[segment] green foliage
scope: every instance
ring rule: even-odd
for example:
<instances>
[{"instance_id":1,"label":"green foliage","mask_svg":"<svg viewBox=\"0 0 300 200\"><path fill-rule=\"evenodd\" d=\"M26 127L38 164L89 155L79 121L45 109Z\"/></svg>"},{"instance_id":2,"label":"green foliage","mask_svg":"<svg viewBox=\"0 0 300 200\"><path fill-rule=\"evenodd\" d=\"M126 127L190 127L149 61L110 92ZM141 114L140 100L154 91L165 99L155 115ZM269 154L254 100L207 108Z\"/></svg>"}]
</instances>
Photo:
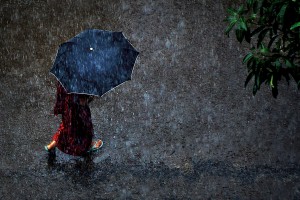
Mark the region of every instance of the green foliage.
<instances>
[{"instance_id":1,"label":"green foliage","mask_svg":"<svg viewBox=\"0 0 300 200\"><path fill-rule=\"evenodd\" d=\"M234 28L237 40L241 43L244 41L248 42L250 45L249 53L244 57L243 62L247 67L248 71L248 75L245 82L245 88L250 81L250 80L254 79L253 88L253 94L255 95L263 83L269 85L273 95L276 98L278 94L278 82L284 77L289 84L291 76L296 83L299 90L300 86L300 0L245 0L244 4L239 6L238 8L229 8L228 11L229 16L225 19L228 23L225 33L227 36Z\"/></svg>"}]
</instances>

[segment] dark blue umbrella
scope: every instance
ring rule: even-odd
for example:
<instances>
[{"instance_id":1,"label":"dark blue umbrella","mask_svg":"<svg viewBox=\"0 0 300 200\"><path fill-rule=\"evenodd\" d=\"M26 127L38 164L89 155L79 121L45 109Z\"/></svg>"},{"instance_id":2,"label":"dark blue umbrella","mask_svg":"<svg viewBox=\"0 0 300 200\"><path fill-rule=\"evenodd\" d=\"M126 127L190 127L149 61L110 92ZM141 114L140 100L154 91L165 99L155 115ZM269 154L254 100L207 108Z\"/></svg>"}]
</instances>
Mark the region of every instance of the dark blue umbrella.
<instances>
[{"instance_id":1,"label":"dark blue umbrella","mask_svg":"<svg viewBox=\"0 0 300 200\"><path fill-rule=\"evenodd\" d=\"M56 58L52 68L50 72L54 74L69 94L70 93L86 94L100 96L111 89L124 82L131 79L132 70L136 59L139 54L124 36L122 32L114 32L94 29L90 29L82 32L66 42L61 44L58 50Z\"/></svg>"}]
</instances>

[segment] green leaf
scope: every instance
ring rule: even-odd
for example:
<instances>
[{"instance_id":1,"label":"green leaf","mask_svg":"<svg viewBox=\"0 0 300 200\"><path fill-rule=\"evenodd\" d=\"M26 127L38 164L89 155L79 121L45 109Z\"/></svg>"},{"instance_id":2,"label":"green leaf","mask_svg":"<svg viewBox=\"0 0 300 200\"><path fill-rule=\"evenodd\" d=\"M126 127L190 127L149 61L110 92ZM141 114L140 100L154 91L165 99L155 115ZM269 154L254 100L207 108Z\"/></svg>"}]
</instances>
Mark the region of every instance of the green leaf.
<instances>
[{"instance_id":1,"label":"green leaf","mask_svg":"<svg viewBox=\"0 0 300 200\"><path fill-rule=\"evenodd\" d=\"M269 53L269 49L265 47L263 48L261 48L260 52L265 55L265 54Z\"/></svg>"},{"instance_id":2,"label":"green leaf","mask_svg":"<svg viewBox=\"0 0 300 200\"><path fill-rule=\"evenodd\" d=\"M276 60L275 65L276 70L279 71L280 67L281 69L281 64L279 60Z\"/></svg>"},{"instance_id":3,"label":"green leaf","mask_svg":"<svg viewBox=\"0 0 300 200\"><path fill-rule=\"evenodd\" d=\"M259 8L258 1L254 1L253 6L253 12L256 13L258 12Z\"/></svg>"},{"instance_id":4,"label":"green leaf","mask_svg":"<svg viewBox=\"0 0 300 200\"><path fill-rule=\"evenodd\" d=\"M285 59L286 62L285 63L288 68L292 68L293 66L293 64L287 59Z\"/></svg>"},{"instance_id":5,"label":"green leaf","mask_svg":"<svg viewBox=\"0 0 300 200\"><path fill-rule=\"evenodd\" d=\"M243 40L245 35L243 30L237 29L236 30L236 36L237 40L241 43Z\"/></svg>"},{"instance_id":6,"label":"green leaf","mask_svg":"<svg viewBox=\"0 0 300 200\"><path fill-rule=\"evenodd\" d=\"M242 18L241 17L239 25L239 29L246 31L247 31L247 26L244 19Z\"/></svg>"},{"instance_id":7,"label":"green leaf","mask_svg":"<svg viewBox=\"0 0 300 200\"><path fill-rule=\"evenodd\" d=\"M252 57L253 59L253 55L251 51L250 53L249 53L244 57L243 62L244 63L248 62Z\"/></svg>"},{"instance_id":8,"label":"green leaf","mask_svg":"<svg viewBox=\"0 0 300 200\"><path fill-rule=\"evenodd\" d=\"M229 8L228 7L227 12L231 15L236 16L237 15L237 11L233 10L235 9Z\"/></svg>"},{"instance_id":9,"label":"green leaf","mask_svg":"<svg viewBox=\"0 0 300 200\"><path fill-rule=\"evenodd\" d=\"M300 22L296 22L298 23L293 24L290 29L291 30L292 30L300 26Z\"/></svg>"},{"instance_id":10,"label":"green leaf","mask_svg":"<svg viewBox=\"0 0 300 200\"><path fill-rule=\"evenodd\" d=\"M263 25L257 28L253 31L252 31L250 35L251 37L260 32L265 28L265 25Z\"/></svg>"},{"instance_id":11,"label":"green leaf","mask_svg":"<svg viewBox=\"0 0 300 200\"><path fill-rule=\"evenodd\" d=\"M267 48L262 44L261 45L260 51L262 54L266 54L269 53L269 49Z\"/></svg>"},{"instance_id":12,"label":"green leaf","mask_svg":"<svg viewBox=\"0 0 300 200\"><path fill-rule=\"evenodd\" d=\"M253 21L255 18L256 20L257 14L251 14L250 19L249 17L250 21Z\"/></svg>"},{"instance_id":13,"label":"green leaf","mask_svg":"<svg viewBox=\"0 0 300 200\"><path fill-rule=\"evenodd\" d=\"M224 20L230 23L237 22L237 20L238 20L236 16L229 16Z\"/></svg>"},{"instance_id":14,"label":"green leaf","mask_svg":"<svg viewBox=\"0 0 300 200\"><path fill-rule=\"evenodd\" d=\"M253 86L253 95L255 95L256 94L258 89L255 83Z\"/></svg>"},{"instance_id":15,"label":"green leaf","mask_svg":"<svg viewBox=\"0 0 300 200\"><path fill-rule=\"evenodd\" d=\"M253 4L253 0L247 0L247 3L250 8Z\"/></svg>"},{"instance_id":16,"label":"green leaf","mask_svg":"<svg viewBox=\"0 0 300 200\"><path fill-rule=\"evenodd\" d=\"M272 74L271 78L270 83L269 83L272 89L273 88L274 88L273 80L274 76Z\"/></svg>"},{"instance_id":17,"label":"green leaf","mask_svg":"<svg viewBox=\"0 0 300 200\"><path fill-rule=\"evenodd\" d=\"M255 68L257 64L256 59L253 57L251 58L250 59L247 63L247 67L248 71L255 69Z\"/></svg>"},{"instance_id":18,"label":"green leaf","mask_svg":"<svg viewBox=\"0 0 300 200\"><path fill-rule=\"evenodd\" d=\"M228 37L229 35L229 33L232 29L236 23L237 21L233 22L231 22L229 26L226 28L225 33Z\"/></svg>"},{"instance_id":19,"label":"green leaf","mask_svg":"<svg viewBox=\"0 0 300 200\"><path fill-rule=\"evenodd\" d=\"M267 32L271 29L267 28L263 30L259 33L258 37L257 46L258 48L261 44L267 33Z\"/></svg>"},{"instance_id":20,"label":"green leaf","mask_svg":"<svg viewBox=\"0 0 300 200\"><path fill-rule=\"evenodd\" d=\"M239 14L243 14L244 10L244 6L242 5L238 8L237 13Z\"/></svg>"},{"instance_id":21,"label":"green leaf","mask_svg":"<svg viewBox=\"0 0 300 200\"><path fill-rule=\"evenodd\" d=\"M288 4L284 4L281 8L277 16L279 22L282 23L284 22L284 18L287 6L288 6Z\"/></svg>"}]
</instances>

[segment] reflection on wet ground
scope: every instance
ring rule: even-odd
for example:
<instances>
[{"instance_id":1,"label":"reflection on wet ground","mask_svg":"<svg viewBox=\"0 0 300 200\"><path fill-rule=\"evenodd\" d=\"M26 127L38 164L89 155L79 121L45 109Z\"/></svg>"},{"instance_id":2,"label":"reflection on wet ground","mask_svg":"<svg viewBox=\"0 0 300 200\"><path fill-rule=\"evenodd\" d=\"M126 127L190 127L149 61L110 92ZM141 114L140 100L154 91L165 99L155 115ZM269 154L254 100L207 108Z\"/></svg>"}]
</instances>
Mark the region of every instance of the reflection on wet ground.
<instances>
[{"instance_id":1,"label":"reflection on wet ground","mask_svg":"<svg viewBox=\"0 0 300 200\"><path fill-rule=\"evenodd\" d=\"M50 199L54 198L67 199L85 199L90 197L103 199L146 198L150 199L167 198L189 198L193 199L204 198L225 198L240 199L246 196L250 198L275 197L290 197L290 199L299 199L300 195L300 185L292 186L300 181L300 166L291 165L285 168L279 168L272 166L235 167L230 163L214 160L201 160L183 168L171 168L163 163L156 163L140 164L136 163L126 164L113 164L109 156L100 162L95 162L102 156L97 154L85 157L71 157L61 153L57 155L47 155L46 153L41 156L38 164L29 168L9 169L1 169L1 199L26 199L30 198L39 199ZM264 187L264 191L259 189Z\"/></svg>"}]
</instances>

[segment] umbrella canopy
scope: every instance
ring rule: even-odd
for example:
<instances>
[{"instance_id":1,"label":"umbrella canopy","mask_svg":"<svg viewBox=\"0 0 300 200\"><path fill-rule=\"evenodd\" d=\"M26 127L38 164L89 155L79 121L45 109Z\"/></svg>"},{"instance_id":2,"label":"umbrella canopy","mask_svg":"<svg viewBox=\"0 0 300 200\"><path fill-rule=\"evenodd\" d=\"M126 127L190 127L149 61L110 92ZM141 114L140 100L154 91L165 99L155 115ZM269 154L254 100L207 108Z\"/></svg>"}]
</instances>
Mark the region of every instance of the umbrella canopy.
<instances>
[{"instance_id":1,"label":"umbrella canopy","mask_svg":"<svg viewBox=\"0 0 300 200\"><path fill-rule=\"evenodd\" d=\"M128 40L124 36L122 32L114 32L95 29L90 29L82 32L66 42L61 44L58 50L55 61L50 71L50 72L54 74L69 94L70 93L86 94L98 96L102 95L111 89L128 80L131 80L131 76L134 64L139 52L135 50Z\"/></svg>"}]
</instances>

